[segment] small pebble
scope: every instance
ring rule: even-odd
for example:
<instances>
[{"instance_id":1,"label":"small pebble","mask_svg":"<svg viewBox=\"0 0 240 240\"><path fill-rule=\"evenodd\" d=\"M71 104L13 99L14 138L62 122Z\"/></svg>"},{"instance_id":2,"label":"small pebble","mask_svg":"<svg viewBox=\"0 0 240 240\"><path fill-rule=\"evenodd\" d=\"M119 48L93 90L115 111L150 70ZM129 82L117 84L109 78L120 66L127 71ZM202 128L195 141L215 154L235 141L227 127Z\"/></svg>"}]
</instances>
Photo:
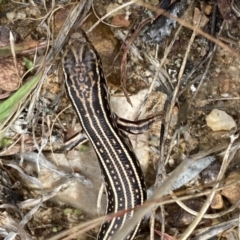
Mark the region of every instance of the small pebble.
<instances>
[{"instance_id":1,"label":"small pebble","mask_svg":"<svg viewBox=\"0 0 240 240\"><path fill-rule=\"evenodd\" d=\"M23 11L19 11L16 16L16 19L25 19L26 17L26 13Z\"/></svg>"},{"instance_id":2,"label":"small pebble","mask_svg":"<svg viewBox=\"0 0 240 240\"><path fill-rule=\"evenodd\" d=\"M206 117L207 125L209 127L214 131L229 130L230 130L235 127L236 127L236 124L232 117L225 112L217 109L213 109L210 114Z\"/></svg>"},{"instance_id":3,"label":"small pebble","mask_svg":"<svg viewBox=\"0 0 240 240\"><path fill-rule=\"evenodd\" d=\"M16 18L16 12L12 11L14 12L10 12L6 13L6 16L9 21L11 21Z\"/></svg>"},{"instance_id":4,"label":"small pebble","mask_svg":"<svg viewBox=\"0 0 240 240\"><path fill-rule=\"evenodd\" d=\"M214 209L222 209L224 206L224 202L221 194L217 192L218 193L215 193L214 197L211 203L211 208Z\"/></svg>"}]
</instances>

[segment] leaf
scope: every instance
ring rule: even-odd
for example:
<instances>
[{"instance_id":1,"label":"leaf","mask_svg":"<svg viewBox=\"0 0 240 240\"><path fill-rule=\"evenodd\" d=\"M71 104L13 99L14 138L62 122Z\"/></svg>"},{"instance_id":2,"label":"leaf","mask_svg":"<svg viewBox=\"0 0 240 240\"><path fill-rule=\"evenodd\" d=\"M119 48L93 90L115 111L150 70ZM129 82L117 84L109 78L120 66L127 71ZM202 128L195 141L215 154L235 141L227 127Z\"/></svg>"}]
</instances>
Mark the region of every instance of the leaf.
<instances>
[{"instance_id":1,"label":"leaf","mask_svg":"<svg viewBox=\"0 0 240 240\"><path fill-rule=\"evenodd\" d=\"M1 122L5 119L11 114L13 113L21 101L23 101L30 93L35 87L37 83L42 75L40 72L39 74L35 76L29 81L20 88L11 96L6 100L4 102L0 103L0 122Z\"/></svg>"},{"instance_id":2,"label":"leaf","mask_svg":"<svg viewBox=\"0 0 240 240\"><path fill-rule=\"evenodd\" d=\"M32 61L24 57L23 59L26 67L27 67L28 70L33 69L34 65Z\"/></svg>"}]
</instances>

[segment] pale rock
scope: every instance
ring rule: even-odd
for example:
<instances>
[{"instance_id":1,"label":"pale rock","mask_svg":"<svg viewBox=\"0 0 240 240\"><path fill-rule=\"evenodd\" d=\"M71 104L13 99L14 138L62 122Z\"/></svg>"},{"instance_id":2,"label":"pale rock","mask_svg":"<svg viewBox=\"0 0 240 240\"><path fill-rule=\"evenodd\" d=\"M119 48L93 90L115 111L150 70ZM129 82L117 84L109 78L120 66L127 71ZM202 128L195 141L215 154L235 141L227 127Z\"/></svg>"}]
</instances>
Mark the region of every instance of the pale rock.
<instances>
[{"instance_id":1,"label":"pale rock","mask_svg":"<svg viewBox=\"0 0 240 240\"><path fill-rule=\"evenodd\" d=\"M206 117L207 126L211 128L213 131L228 130L232 129L232 128L236 127L236 124L232 117L225 112L217 109L213 109L210 114Z\"/></svg>"},{"instance_id":2,"label":"pale rock","mask_svg":"<svg viewBox=\"0 0 240 240\"><path fill-rule=\"evenodd\" d=\"M211 208L214 209L222 209L224 206L224 202L221 194L217 192L216 192L211 203Z\"/></svg>"}]
</instances>

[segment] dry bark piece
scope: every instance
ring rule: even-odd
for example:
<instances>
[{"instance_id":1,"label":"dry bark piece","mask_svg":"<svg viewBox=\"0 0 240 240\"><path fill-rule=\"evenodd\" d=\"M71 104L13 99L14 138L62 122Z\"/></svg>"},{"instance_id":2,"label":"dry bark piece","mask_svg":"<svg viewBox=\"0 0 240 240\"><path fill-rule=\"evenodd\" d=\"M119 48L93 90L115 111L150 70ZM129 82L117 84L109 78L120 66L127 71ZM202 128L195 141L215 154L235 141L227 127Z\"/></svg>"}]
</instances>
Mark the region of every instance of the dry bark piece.
<instances>
[{"instance_id":1,"label":"dry bark piece","mask_svg":"<svg viewBox=\"0 0 240 240\"><path fill-rule=\"evenodd\" d=\"M217 177L219 173L221 167L221 163L217 161L215 161L202 171L201 174L200 173L202 183L205 184L214 183L217 179ZM222 196L218 193L216 193L211 203L211 208L214 209L222 209L224 204L223 201Z\"/></svg>"},{"instance_id":2,"label":"dry bark piece","mask_svg":"<svg viewBox=\"0 0 240 240\"><path fill-rule=\"evenodd\" d=\"M17 59L17 68L15 67L14 62L12 57L7 57L9 58L0 58L0 70L1 68L0 75L0 89L4 90L9 92L18 89L18 88L20 84L21 77L24 73L24 66L23 62L19 59Z\"/></svg>"},{"instance_id":3,"label":"dry bark piece","mask_svg":"<svg viewBox=\"0 0 240 240\"><path fill-rule=\"evenodd\" d=\"M170 204L166 206L166 211L169 215L166 219L171 226L176 228L180 228L188 226L194 219L196 217L191 214L187 212L178 205L176 204ZM200 211L200 210L204 203L205 199L203 198L197 198L193 199L189 199L185 201L183 201L184 204L191 209L197 212ZM177 218L177 222L176 220Z\"/></svg>"},{"instance_id":4,"label":"dry bark piece","mask_svg":"<svg viewBox=\"0 0 240 240\"><path fill-rule=\"evenodd\" d=\"M209 22L209 18L204 14L202 15L201 11L197 8L195 8L194 11L193 20L193 24L196 25L198 24L200 18L200 22L199 26L200 28L204 28L207 24Z\"/></svg>"},{"instance_id":5,"label":"dry bark piece","mask_svg":"<svg viewBox=\"0 0 240 240\"><path fill-rule=\"evenodd\" d=\"M14 40L16 43L19 39L19 35L16 32L12 30L7 26L0 26L0 47L2 47L10 45L9 37L10 35L10 31L12 32Z\"/></svg>"},{"instance_id":6,"label":"dry bark piece","mask_svg":"<svg viewBox=\"0 0 240 240\"><path fill-rule=\"evenodd\" d=\"M219 81L219 91L220 95L224 97L225 96L227 97L229 95L230 87L230 80L228 76L224 73L220 73L218 77Z\"/></svg>"},{"instance_id":7,"label":"dry bark piece","mask_svg":"<svg viewBox=\"0 0 240 240\"><path fill-rule=\"evenodd\" d=\"M239 171L234 171L230 173L226 180L226 185L229 185L230 186L222 190L221 194L227 198L232 205L236 203L240 198L240 190L239 192L240 187L240 183L235 181L238 179L239 179L240 173ZM232 183L235 182L237 183L230 185ZM237 207L240 208L240 206Z\"/></svg>"},{"instance_id":8,"label":"dry bark piece","mask_svg":"<svg viewBox=\"0 0 240 240\"><path fill-rule=\"evenodd\" d=\"M216 181L221 167L221 163L217 161L215 161L203 170L200 175L201 175L201 180L203 184L208 184Z\"/></svg>"},{"instance_id":9,"label":"dry bark piece","mask_svg":"<svg viewBox=\"0 0 240 240\"><path fill-rule=\"evenodd\" d=\"M224 19L225 20L229 23L232 23L237 21L237 20L233 13L231 8L231 4L230 0L219 0L217 1L218 7L218 8L221 14Z\"/></svg>"}]
</instances>

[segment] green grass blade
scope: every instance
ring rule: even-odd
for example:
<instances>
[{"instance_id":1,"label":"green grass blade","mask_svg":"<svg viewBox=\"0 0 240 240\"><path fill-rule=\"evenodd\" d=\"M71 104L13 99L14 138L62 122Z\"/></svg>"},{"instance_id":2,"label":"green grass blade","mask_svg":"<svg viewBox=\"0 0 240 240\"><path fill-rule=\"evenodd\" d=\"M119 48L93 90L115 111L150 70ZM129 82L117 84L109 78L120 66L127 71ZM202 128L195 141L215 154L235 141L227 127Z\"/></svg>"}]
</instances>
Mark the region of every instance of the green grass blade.
<instances>
[{"instance_id":1,"label":"green grass blade","mask_svg":"<svg viewBox=\"0 0 240 240\"><path fill-rule=\"evenodd\" d=\"M42 75L40 72L39 74L35 76L29 81L21 87L11 96L0 104L0 122L1 122L5 119L11 114L15 111L19 103L26 98L35 87L39 80Z\"/></svg>"}]
</instances>

